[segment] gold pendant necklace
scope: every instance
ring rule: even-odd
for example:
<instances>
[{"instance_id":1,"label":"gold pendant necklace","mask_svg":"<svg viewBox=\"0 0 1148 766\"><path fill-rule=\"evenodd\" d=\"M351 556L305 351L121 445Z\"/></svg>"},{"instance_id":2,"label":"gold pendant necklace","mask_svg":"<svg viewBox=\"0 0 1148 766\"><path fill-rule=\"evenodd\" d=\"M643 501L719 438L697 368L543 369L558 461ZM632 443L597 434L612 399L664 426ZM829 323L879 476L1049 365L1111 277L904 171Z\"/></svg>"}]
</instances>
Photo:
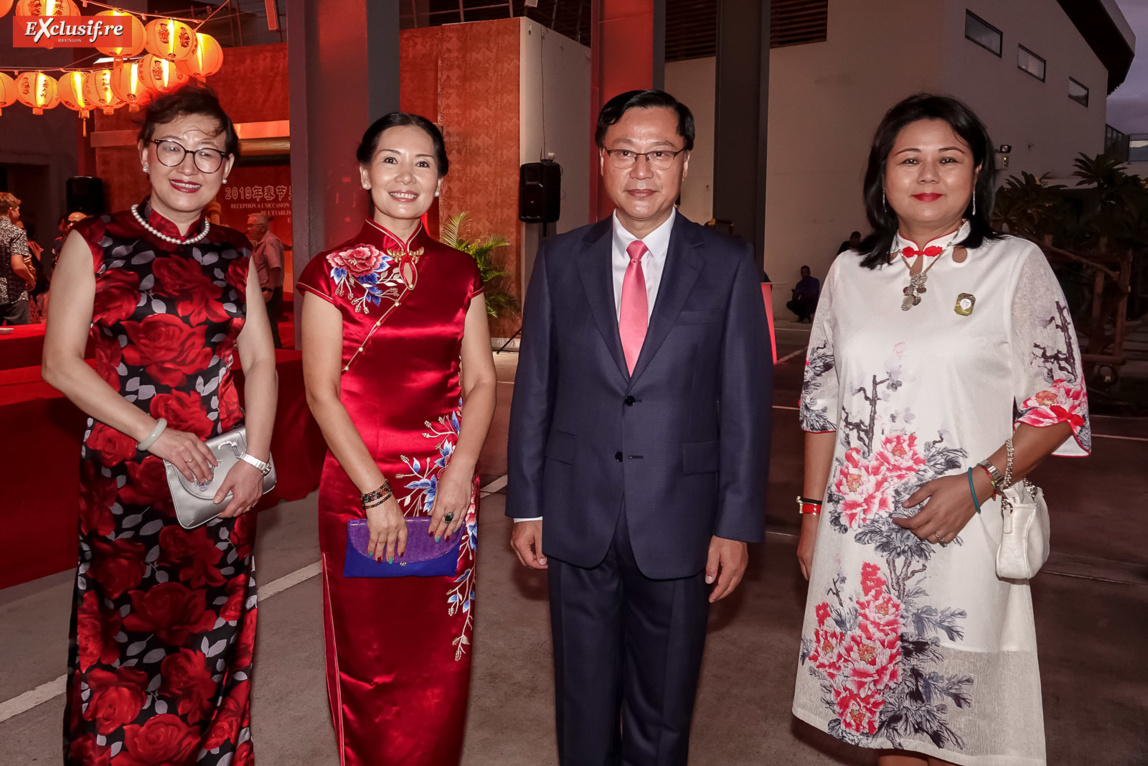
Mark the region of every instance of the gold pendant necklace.
<instances>
[{"instance_id":1,"label":"gold pendant necklace","mask_svg":"<svg viewBox=\"0 0 1148 766\"><path fill-rule=\"evenodd\" d=\"M903 290L904 297L901 307L902 311L907 311L920 303L922 299L922 295L927 292L926 282L928 273L952 248L952 243L949 243L940 254L933 257L933 261L916 274L912 274L912 265L901 251L900 257L910 271L910 283ZM920 257L928 257L922 255Z\"/></svg>"}]
</instances>

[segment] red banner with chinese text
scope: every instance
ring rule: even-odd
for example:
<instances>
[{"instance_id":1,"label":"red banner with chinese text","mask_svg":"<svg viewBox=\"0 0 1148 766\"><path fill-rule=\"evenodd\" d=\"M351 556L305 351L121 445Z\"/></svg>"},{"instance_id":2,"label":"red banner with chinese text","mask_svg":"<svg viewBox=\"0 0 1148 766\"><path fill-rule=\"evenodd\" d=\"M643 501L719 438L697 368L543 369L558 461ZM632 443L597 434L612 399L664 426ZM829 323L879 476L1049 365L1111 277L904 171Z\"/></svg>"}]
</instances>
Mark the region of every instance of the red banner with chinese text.
<instances>
[{"instance_id":1,"label":"red banner with chinese text","mask_svg":"<svg viewBox=\"0 0 1148 766\"><path fill-rule=\"evenodd\" d=\"M283 242L285 249L285 291L293 293L292 274L292 201L289 165L235 167L228 177L228 181L216 198L221 207L221 223L246 234L248 215L261 212L270 218L269 229Z\"/></svg>"}]
</instances>

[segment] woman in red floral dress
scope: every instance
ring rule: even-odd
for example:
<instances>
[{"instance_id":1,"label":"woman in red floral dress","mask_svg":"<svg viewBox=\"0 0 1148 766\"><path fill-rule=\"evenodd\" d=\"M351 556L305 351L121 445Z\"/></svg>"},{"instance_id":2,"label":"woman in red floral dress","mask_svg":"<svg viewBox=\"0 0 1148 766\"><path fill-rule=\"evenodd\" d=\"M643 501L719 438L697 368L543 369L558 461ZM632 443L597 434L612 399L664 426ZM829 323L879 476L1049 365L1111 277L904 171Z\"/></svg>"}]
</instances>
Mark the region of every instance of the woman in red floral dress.
<instances>
[{"instance_id":1,"label":"woman in red floral dress","mask_svg":"<svg viewBox=\"0 0 1148 766\"><path fill-rule=\"evenodd\" d=\"M83 220L68 238L55 273L53 310L45 342L43 377L90 416L82 450L78 572L73 606L64 738L64 760L69 765L246 764L253 760L249 723L249 701L256 612L256 585L253 572L254 515L242 515L261 498L261 470L242 460L228 474L216 499L226 504L221 518L185 531L175 518L163 460L171 461L189 479L208 479L216 461L202 441L246 422L250 457L268 460L277 389L273 344L245 238L236 231L206 223L201 210L217 194L236 157L239 142L231 122L209 90L191 87L154 101L148 108L139 143L141 165L150 178L151 196L129 211ZM239 360L246 376L246 415L240 406L232 369ZM90 329L96 353L91 366L83 360ZM248 302L261 308L247 316Z\"/></svg>"},{"instance_id":2,"label":"woman in red floral dress","mask_svg":"<svg viewBox=\"0 0 1148 766\"><path fill-rule=\"evenodd\" d=\"M323 558L325 630L328 688L341 765L404 764L411 766L446 766L460 759L469 691L476 537L477 460L494 412L496 383L481 276L470 256L432 240L419 221L435 198L448 166L440 132L425 118L393 112L370 126L358 151L362 184L370 193L374 213L355 238L311 260L296 283L305 295L302 320L304 369L309 403L329 445L319 495L319 532ZM429 534L448 537L461 531L454 576L378 578L344 577L349 521L367 518L370 556L401 561L408 543L406 517L431 516ZM379 498L364 500L362 496L384 488Z\"/></svg>"}]
</instances>

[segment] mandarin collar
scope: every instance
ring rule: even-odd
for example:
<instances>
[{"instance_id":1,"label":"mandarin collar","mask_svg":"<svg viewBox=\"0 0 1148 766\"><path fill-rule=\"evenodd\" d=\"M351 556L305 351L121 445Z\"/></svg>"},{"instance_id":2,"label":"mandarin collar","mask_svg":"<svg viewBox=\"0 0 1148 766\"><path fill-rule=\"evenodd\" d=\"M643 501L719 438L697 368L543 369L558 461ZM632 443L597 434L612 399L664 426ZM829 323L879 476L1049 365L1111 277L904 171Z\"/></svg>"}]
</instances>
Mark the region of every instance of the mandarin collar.
<instances>
[{"instance_id":1,"label":"mandarin collar","mask_svg":"<svg viewBox=\"0 0 1148 766\"><path fill-rule=\"evenodd\" d=\"M937 247L944 248L955 242L964 240L971 230L971 223L967 220L963 220L957 230L933 239L921 246L906 237L902 236L899 231L894 239L893 248L894 253L899 253L907 247L913 248L915 250L923 251L931 247Z\"/></svg>"},{"instance_id":2,"label":"mandarin collar","mask_svg":"<svg viewBox=\"0 0 1148 766\"><path fill-rule=\"evenodd\" d=\"M402 252L408 252L415 246L425 231L421 220L413 233L405 240L379 224L370 218L366 218L360 235L361 240L374 245L384 252L395 250Z\"/></svg>"},{"instance_id":3,"label":"mandarin collar","mask_svg":"<svg viewBox=\"0 0 1148 766\"><path fill-rule=\"evenodd\" d=\"M193 236L201 231L205 217L203 212L189 227L186 235L181 233L174 223L154 210L150 203L150 195L139 204L139 211L151 227L168 236L179 238Z\"/></svg>"}]
</instances>

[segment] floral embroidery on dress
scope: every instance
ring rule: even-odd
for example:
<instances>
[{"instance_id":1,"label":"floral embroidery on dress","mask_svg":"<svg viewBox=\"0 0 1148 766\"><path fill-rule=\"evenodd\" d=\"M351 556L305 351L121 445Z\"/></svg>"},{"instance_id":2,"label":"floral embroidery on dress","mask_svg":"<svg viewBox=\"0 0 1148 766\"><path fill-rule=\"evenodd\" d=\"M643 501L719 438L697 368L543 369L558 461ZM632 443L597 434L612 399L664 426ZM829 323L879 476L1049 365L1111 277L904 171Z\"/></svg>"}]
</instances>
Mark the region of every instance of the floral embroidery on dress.
<instances>
[{"instance_id":1,"label":"floral embroidery on dress","mask_svg":"<svg viewBox=\"0 0 1148 766\"><path fill-rule=\"evenodd\" d=\"M828 347L828 342L823 342L809 351L805 365L803 385L799 405L799 416L802 429L809 432L821 433L835 430L835 426L828 416L828 406L817 408L815 395L821 387L826 375L834 370L835 362L834 355Z\"/></svg>"},{"instance_id":2,"label":"floral embroidery on dress","mask_svg":"<svg viewBox=\"0 0 1148 766\"><path fill-rule=\"evenodd\" d=\"M357 313L370 314L370 305L379 306L384 298L396 301L405 290L413 289L417 280L417 262L424 252L423 248L411 251L400 247L388 249L386 253L369 244L362 244L349 249L332 253L327 256L331 277L336 286L335 295L348 298Z\"/></svg>"},{"instance_id":3,"label":"floral embroidery on dress","mask_svg":"<svg viewBox=\"0 0 1148 766\"><path fill-rule=\"evenodd\" d=\"M1038 427L1052 426L1066 421L1071 426L1074 436L1085 450L1090 449L1091 439L1090 427L1087 418L1087 393L1079 378L1072 326L1067 306L1058 299L1055 303L1057 315L1037 323L1042 333L1047 336L1045 344L1033 341L1031 365L1038 377L1043 378L1047 386L1028 398L1020 405L1015 421Z\"/></svg>"},{"instance_id":4,"label":"floral embroidery on dress","mask_svg":"<svg viewBox=\"0 0 1148 766\"><path fill-rule=\"evenodd\" d=\"M398 479L412 479L404 485L408 493L398 500L410 515L430 515L435 501L439 476L449 463L455 449L460 431L463 402L461 398L452 412L439 418L436 424L426 420L424 424L430 431L422 433L425 438L435 440L438 457L432 460L423 460L402 455L402 460L410 472L397 475ZM473 604L475 597L474 570L477 542L477 516L475 500L472 496L462 531L458 557L459 571L447 593L448 615L453 616L461 611L465 616L461 630L452 643L455 648L455 661L460 660L466 654L473 628Z\"/></svg>"},{"instance_id":5,"label":"floral embroidery on dress","mask_svg":"<svg viewBox=\"0 0 1148 766\"><path fill-rule=\"evenodd\" d=\"M846 396L842 408L839 437L847 451L836 461L825 504L833 531L842 534L853 533L855 542L870 547L884 559L884 566L865 561L857 574L861 590L847 590L850 575L839 571L816 609L817 624L812 636L803 636L800 660L821 683L823 704L833 713L828 732L849 743L871 745L874 738L883 737L898 749L904 737L927 736L936 747L964 749L963 739L947 724L948 701L962 709L971 705L972 676L945 674L939 643L941 633L954 642L964 638L959 622L968 616L964 609L929 605L923 582L929 560L940 550L897 525L892 519L913 515L901 505L922 484L961 468L967 456L966 450L945 445L947 434L941 432L935 440L920 443L918 435L899 426L913 421L911 410L889 408L902 383L900 359L907 347L899 343L887 363L885 377L875 376ZM852 412L848 403L860 397L866 406Z\"/></svg>"}]
</instances>

